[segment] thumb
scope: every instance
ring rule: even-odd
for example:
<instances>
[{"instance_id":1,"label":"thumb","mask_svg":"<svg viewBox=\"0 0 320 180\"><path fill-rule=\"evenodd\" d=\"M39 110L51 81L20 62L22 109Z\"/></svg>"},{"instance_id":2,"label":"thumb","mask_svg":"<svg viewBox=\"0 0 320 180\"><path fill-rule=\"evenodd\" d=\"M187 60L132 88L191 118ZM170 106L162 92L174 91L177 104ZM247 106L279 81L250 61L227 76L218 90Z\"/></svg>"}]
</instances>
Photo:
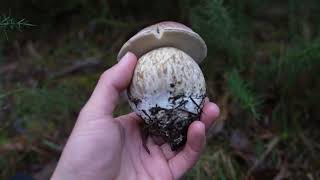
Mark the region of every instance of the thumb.
<instances>
[{"instance_id":1,"label":"thumb","mask_svg":"<svg viewBox=\"0 0 320 180\"><path fill-rule=\"evenodd\" d=\"M82 111L84 111L96 115L94 116L112 115L113 111L116 106L120 93L126 89L129 85L132 78L133 74L137 61L136 57L132 52L128 52L118 63L106 71L101 75L99 80L90 98L85 106Z\"/></svg>"}]
</instances>

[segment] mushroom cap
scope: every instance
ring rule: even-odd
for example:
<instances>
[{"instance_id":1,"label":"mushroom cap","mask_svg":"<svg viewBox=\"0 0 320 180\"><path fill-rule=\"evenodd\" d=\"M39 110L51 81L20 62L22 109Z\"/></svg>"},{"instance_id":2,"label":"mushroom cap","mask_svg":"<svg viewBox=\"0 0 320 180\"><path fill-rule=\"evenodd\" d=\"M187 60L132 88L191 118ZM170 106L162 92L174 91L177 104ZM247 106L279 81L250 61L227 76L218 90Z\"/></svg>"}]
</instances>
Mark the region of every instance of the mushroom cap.
<instances>
[{"instance_id":1,"label":"mushroom cap","mask_svg":"<svg viewBox=\"0 0 320 180\"><path fill-rule=\"evenodd\" d=\"M165 21L150 26L145 28L140 31L135 35L128 40L122 47L119 52L117 59L119 60L129 51L135 54L139 58L146 53L154 49L162 47L173 47L181 50L188 54L194 60L199 64L203 61L207 54L207 48L205 43L203 39L196 33L191 29L184 25L180 23L175 22Z\"/></svg>"}]
</instances>

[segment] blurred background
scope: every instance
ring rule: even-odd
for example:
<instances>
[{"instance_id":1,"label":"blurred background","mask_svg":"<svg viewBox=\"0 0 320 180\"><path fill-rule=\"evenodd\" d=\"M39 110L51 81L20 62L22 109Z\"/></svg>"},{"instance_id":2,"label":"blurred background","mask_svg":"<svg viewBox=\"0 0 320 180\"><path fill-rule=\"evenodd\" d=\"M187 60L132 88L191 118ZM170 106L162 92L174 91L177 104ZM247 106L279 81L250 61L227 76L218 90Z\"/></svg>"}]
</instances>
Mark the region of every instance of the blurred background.
<instances>
[{"instance_id":1,"label":"blurred background","mask_svg":"<svg viewBox=\"0 0 320 180\"><path fill-rule=\"evenodd\" d=\"M125 41L143 27L165 20L178 21L189 26L203 37L208 46L208 56L201 66L206 78L208 96L221 107L221 114L208 135L207 146L198 164L186 175L184 179L209 180L236 180L240 179L261 180L281 179L315 180L320 179L320 110L320 81L318 76L320 72L320 0L288 0L284 1L272 0L170 0L154 1L140 0L70 0L66 1L38 0L25 1L17 0L2 0L0 10L0 179L29 179L40 180L49 178L53 170L81 107L88 98L102 72L116 63L116 56L120 48ZM124 98L120 103L115 115L123 114L130 111Z\"/></svg>"}]
</instances>

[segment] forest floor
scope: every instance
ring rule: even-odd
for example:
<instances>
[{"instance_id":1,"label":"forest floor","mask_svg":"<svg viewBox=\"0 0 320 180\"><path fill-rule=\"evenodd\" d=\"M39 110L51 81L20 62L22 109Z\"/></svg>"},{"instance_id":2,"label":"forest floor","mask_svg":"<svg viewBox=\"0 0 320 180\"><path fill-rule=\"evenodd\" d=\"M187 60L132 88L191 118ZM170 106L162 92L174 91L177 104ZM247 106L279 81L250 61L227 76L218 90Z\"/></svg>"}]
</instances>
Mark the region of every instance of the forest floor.
<instances>
[{"instance_id":1,"label":"forest floor","mask_svg":"<svg viewBox=\"0 0 320 180\"><path fill-rule=\"evenodd\" d=\"M81 23L68 21L68 27L63 22L53 30L43 28L39 36L33 35L38 33L37 26L8 36L9 39L1 43L0 94L0 179L8 179L14 176L31 176L36 180L48 179L53 171L80 109L85 103L93 89L101 73L116 63L116 55L123 43L138 30L146 25L159 21L151 18L138 24L125 23L113 21ZM249 179L253 180L286 179L313 180L320 179L320 150L319 111L318 107L319 93L314 91L319 89L319 83L309 74L303 73L298 77L303 79L289 91L288 97L284 97L274 84L263 84L269 81L276 81L277 74L273 74L267 70L259 74L259 68L268 67L273 57L287 57L287 49L292 46L288 43L288 26L276 21L283 16L280 15L267 15L251 22L253 35L251 40L253 53L245 58L258 62L243 73L257 92L262 88L265 93L258 114L253 107L246 108L235 95L243 91L235 92L233 86L237 85L241 88L241 80L237 79L237 75L225 70L222 62L228 61L224 52L215 57L209 56L201 67L207 79L207 92L210 99L218 104L222 113L208 134L207 141L207 146L196 166L184 178L202 180L208 179L225 180ZM296 51L296 55L309 56L308 51L320 49L317 41ZM114 116L130 112L126 99L121 99ZM289 98L297 96L301 90L311 93L307 100L308 106L301 103L301 99ZM297 112L285 107L288 102L294 106L299 103L298 107L303 110ZM304 31L305 38L310 39L310 27L306 23ZM258 80L267 74L268 81ZM320 69L310 69L314 71L318 74ZM243 100L251 102L250 98Z\"/></svg>"}]
</instances>

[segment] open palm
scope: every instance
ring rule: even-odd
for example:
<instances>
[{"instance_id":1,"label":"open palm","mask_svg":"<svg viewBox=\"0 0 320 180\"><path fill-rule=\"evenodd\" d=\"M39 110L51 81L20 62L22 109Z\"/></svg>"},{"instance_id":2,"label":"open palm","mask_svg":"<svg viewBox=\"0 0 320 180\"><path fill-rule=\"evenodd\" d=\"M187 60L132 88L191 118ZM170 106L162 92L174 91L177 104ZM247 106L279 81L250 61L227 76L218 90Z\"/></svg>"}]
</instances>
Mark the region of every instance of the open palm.
<instances>
[{"instance_id":1,"label":"open palm","mask_svg":"<svg viewBox=\"0 0 320 180\"><path fill-rule=\"evenodd\" d=\"M206 102L201 117L201 121L196 121L191 124L188 130L187 142L184 148L178 152L171 151L170 146L166 143L162 143L155 140L151 137L148 137L146 145L149 152L145 149L140 130L141 119L134 113L129 114L115 118L112 115L120 94L123 90L127 88L131 80L134 68L137 61L133 54L128 53L119 63L103 73L92 95L87 103L81 111L75 126L67 143L54 173L51 179L90 179L94 180L107 179L178 179L189 169L196 163L203 148L205 143L205 132L210 126L219 113L219 109L214 103Z\"/></svg>"}]
</instances>

